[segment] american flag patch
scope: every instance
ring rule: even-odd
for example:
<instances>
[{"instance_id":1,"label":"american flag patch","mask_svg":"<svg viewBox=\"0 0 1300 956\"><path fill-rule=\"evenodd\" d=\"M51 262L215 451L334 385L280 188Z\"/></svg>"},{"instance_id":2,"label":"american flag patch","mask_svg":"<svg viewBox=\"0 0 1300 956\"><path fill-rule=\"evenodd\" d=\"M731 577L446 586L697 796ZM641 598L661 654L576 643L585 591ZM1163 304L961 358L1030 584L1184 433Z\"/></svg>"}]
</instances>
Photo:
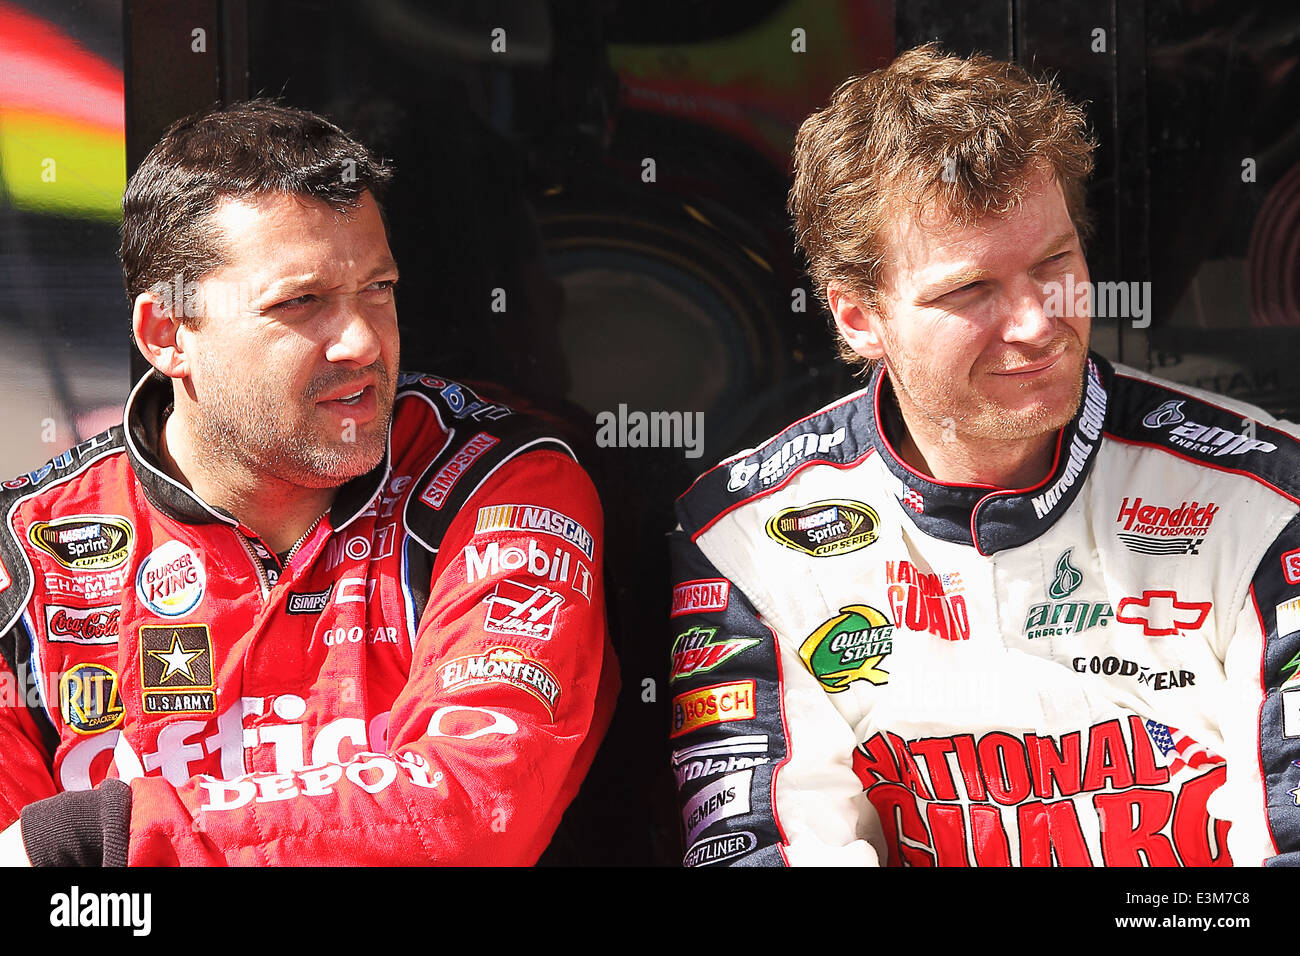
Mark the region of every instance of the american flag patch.
<instances>
[{"instance_id":1,"label":"american flag patch","mask_svg":"<svg viewBox=\"0 0 1300 956\"><path fill-rule=\"evenodd\" d=\"M1227 763L1224 759L1177 729L1152 720L1147 720L1145 725L1153 744L1165 758L1173 758L1167 767L1172 777L1185 767L1195 769L1206 766Z\"/></svg>"},{"instance_id":2,"label":"american flag patch","mask_svg":"<svg viewBox=\"0 0 1300 956\"><path fill-rule=\"evenodd\" d=\"M906 507L918 514L923 513L924 508L923 497L920 492L912 488L908 488L900 502Z\"/></svg>"}]
</instances>

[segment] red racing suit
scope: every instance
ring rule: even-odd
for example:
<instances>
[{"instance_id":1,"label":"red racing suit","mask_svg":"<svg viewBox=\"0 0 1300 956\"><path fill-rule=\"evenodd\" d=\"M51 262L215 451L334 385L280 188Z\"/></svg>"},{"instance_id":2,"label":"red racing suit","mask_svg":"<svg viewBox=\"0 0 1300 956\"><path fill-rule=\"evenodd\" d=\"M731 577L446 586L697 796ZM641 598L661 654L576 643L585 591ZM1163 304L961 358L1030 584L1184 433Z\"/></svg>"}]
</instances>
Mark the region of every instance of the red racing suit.
<instances>
[{"instance_id":1,"label":"red racing suit","mask_svg":"<svg viewBox=\"0 0 1300 956\"><path fill-rule=\"evenodd\" d=\"M602 517L594 487L552 428L442 378L407 373L400 378L387 452L377 469L342 486L332 508L282 563L251 531L164 474L156 450L171 384L147 375L126 405L125 422L0 488L0 826L22 815L24 842L34 863L177 864L531 864L542 853L585 774L611 717L619 679L604 617Z\"/></svg>"},{"instance_id":2,"label":"red racing suit","mask_svg":"<svg viewBox=\"0 0 1300 956\"><path fill-rule=\"evenodd\" d=\"M1051 472L1039 486L1016 490L938 483L910 469L894 451L901 426L885 372L877 371L868 388L796 423L754 451L743 453L703 475L679 501L674 547L672 743L688 865L838 863L897 865L1250 865L1300 862L1300 442L1261 410L1113 367L1094 354L1086 367L1082 407L1060 434Z\"/></svg>"}]
</instances>

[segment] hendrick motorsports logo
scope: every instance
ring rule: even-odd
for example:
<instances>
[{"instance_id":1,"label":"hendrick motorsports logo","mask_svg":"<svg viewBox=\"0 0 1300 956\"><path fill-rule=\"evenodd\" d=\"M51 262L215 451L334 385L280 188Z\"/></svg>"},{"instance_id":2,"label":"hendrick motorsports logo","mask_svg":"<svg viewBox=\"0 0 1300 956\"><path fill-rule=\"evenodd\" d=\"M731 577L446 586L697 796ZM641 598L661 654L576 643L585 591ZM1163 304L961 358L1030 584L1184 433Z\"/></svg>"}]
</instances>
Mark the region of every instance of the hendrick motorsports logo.
<instances>
[{"instance_id":1,"label":"hendrick motorsports logo","mask_svg":"<svg viewBox=\"0 0 1300 956\"><path fill-rule=\"evenodd\" d=\"M880 521L876 511L861 502L842 500L825 500L804 507L785 509L773 516L766 524L766 532L769 537L787 547L815 557L821 557L857 551L875 542L879 535Z\"/></svg>"},{"instance_id":2,"label":"hendrick motorsports logo","mask_svg":"<svg viewBox=\"0 0 1300 956\"><path fill-rule=\"evenodd\" d=\"M123 516L79 515L47 522L36 522L28 530L28 540L43 552L51 556L65 569L86 571L104 571L121 566L128 560L134 534L132 525Z\"/></svg>"},{"instance_id":3,"label":"hendrick motorsports logo","mask_svg":"<svg viewBox=\"0 0 1300 956\"><path fill-rule=\"evenodd\" d=\"M894 627L882 612L867 605L850 605L840 609L840 613L820 625L802 644L799 653L806 667L830 694L842 692L854 681L862 680L874 685L882 685L888 682L889 674L878 666L891 651Z\"/></svg>"}]
</instances>

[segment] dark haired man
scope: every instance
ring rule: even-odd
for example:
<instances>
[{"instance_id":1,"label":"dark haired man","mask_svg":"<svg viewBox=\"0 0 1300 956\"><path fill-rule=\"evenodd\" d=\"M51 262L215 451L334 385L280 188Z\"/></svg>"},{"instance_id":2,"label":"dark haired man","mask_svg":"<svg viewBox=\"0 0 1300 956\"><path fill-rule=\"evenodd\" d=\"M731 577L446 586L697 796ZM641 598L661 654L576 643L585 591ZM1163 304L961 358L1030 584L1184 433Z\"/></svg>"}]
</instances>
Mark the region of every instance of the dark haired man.
<instances>
[{"instance_id":1,"label":"dark haired man","mask_svg":"<svg viewBox=\"0 0 1300 956\"><path fill-rule=\"evenodd\" d=\"M1014 65L919 47L885 69L847 82L798 132L791 206L799 239L850 360L872 370L869 386L704 474L678 502L673 611L674 757L689 864L874 863L893 865L1252 865L1300 861L1300 444L1263 411L1113 366L1088 350L1091 288L1079 236L1087 231L1082 197L1092 151L1080 109Z\"/></svg>"},{"instance_id":2,"label":"dark haired man","mask_svg":"<svg viewBox=\"0 0 1300 956\"><path fill-rule=\"evenodd\" d=\"M359 144L317 115L258 100L177 121L133 175L124 198L122 257L137 343L154 369L131 392L122 426L89 440L0 490L0 675L11 692L0 711L0 815L9 826L0 840L10 862L110 864L533 863L546 846L608 725L618 678L603 619L601 513L593 487L552 429L453 381L400 372L394 288L398 278L379 204L391 172Z\"/></svg>"}]
</instances>

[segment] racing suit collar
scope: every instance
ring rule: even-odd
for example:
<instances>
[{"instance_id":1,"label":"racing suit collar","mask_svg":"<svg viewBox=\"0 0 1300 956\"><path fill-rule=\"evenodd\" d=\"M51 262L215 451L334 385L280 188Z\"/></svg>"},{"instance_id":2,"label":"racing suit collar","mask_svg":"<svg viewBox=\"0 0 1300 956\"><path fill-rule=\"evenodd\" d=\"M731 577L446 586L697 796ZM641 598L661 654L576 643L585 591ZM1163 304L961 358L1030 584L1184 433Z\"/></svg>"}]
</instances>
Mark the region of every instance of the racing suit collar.
<instances>
[{"instance_id":1,"label":"racing suit collar","mask_svg":"<svg viewBox=\"0 0 1300 956\"><path fill-rule=\"evenodd\" d=\"M985 555L1024 544L1040 535L1067 510L1079 492L1099 450L1108 407L1107 390L1114 372L1104 358L1091 352L1085 365L1083 398L1073 419L1059 433L1052 468L1045 479L1031 488L1006 490L987 485L942 483L917 473L901 460L887 435L892 431L888 418L894 402L883 363L876 368L867 391L872 403L875 445L883 463L901 483L898 500L915 525L927 535L972 546Z\"/></svg>"},{"instance_id":2,"label":"racing suit collar","mask_svg":"<svg viewBox=\"0 0 1300 956\"><path fill-rule=\"evenodd\" d=\"M191 490L168 475L162 465L159 453L160 433L173 397L170 380L151 370L137 383L127 400L124 417L127 454L133 469L150 503L160 511L176 520L189 524L223 523L240 530L249 536L256 536L227 511L209 504ZM391 422L383 458L374 469L345 483L340 489L329 511L330 526L337 531L362 513L383 487L387 479L391 457Z\"/></svg>"}]
</instances>

